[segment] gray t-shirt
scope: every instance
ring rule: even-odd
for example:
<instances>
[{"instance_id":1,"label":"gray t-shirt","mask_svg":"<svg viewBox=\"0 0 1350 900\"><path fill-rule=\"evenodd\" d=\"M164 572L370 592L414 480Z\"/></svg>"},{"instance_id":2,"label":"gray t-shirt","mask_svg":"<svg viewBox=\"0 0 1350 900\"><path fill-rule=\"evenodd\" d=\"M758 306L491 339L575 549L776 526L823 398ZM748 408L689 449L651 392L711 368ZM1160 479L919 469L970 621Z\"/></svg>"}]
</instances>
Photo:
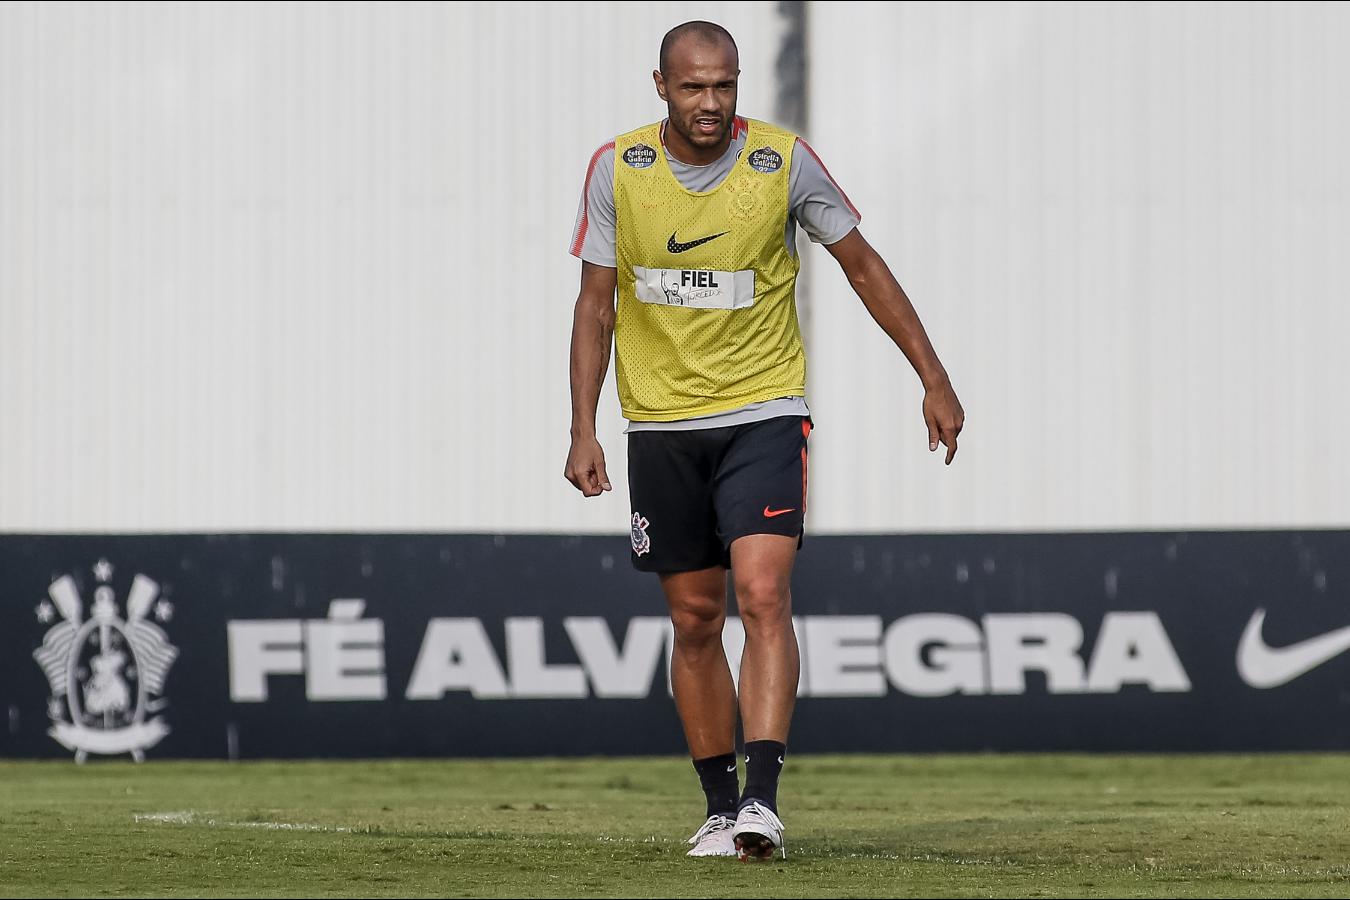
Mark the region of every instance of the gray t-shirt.
<instances>
[{"instance_id":1,"label":"gray t-shirt","mask_svg":"<svg viewBox=\"0 0 1350 900\"><path fill-rule=\"evenodd\" d=\"M844 238L860 223L860 215L805 141L798 137L792 156L789 177L789 212L783 239L790 254L796 256L795 231L799 223L813 242L830 245ZM570 247L571 254L591 264L613 267L617 265L615 246L614 145L611 141L597 150L590 161ZM630 422L627 431L652 430L689 430L742 424L787 415L809 415L804 398L789 397L758 403L717 414L670 422ZM702 192L714 189L729 174L746 146L747 132L745 120L737 116L729 149L716 162L703 166L687 165L665 152L672 172L687 190Z\"/></svg>"}]
</instances>

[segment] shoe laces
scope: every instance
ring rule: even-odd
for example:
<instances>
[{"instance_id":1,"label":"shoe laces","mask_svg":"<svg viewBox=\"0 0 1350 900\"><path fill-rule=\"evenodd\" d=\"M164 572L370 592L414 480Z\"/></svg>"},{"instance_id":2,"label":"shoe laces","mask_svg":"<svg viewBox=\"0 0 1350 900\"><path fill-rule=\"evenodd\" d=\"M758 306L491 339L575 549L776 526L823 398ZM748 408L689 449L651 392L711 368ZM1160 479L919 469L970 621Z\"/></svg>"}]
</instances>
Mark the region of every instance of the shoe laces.
<instances>
[{"instance_id":1,"label":"shoe laces","mask_svg":"<svg viewBox=\"0 0 1350 900\"><path fill-rule=\"evenodd\" d=\"M713 814L705 822L687 842L693 846L709 835L733 827L734 823L725 816L718 814Z\"/></svg>"},{"instance_id":2,"label":"shoe laces","mask_svg":"<svg viewBox=\"0 0 1350 900\"><path fill-rule=\"evenodd\" d=\"M752 801L741 810L740 815L749 814L770 825L778 831L784 831L785 827L776 814L771 809L757 801Z\"/></svg>"}]
</instances>

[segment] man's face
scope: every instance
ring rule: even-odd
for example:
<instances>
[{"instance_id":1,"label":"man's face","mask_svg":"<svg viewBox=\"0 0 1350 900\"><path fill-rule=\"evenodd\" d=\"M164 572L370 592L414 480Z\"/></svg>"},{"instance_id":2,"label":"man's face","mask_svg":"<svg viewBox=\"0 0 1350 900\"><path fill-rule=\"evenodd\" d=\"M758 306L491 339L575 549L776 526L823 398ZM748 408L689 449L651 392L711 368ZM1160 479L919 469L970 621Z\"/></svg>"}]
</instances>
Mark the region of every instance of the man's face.
<instances>
[{"instance_id":1,"label":"man's face","mask_svg":"<svg viewBox=\"0 0 1350 900\"><path fill-rule=\"evenodd\" d=\"M737 94L738 60L734 47L726 41L707 42L691 36L680 40L669 50L666 73L655 71L654 76L658 93L668 106L670 127L689 144L701 149L714 149L728 139L735 115Z\"/></svg>"}]
</instances>

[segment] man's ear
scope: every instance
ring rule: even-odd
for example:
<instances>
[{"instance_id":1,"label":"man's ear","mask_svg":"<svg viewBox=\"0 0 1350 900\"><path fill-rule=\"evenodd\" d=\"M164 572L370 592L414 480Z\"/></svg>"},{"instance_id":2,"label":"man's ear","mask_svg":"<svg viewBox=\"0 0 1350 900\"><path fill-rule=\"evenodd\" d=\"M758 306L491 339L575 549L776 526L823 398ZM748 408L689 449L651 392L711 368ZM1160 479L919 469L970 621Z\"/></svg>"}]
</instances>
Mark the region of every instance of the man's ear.
<instances>
[{"instance_id":1,"label":"man's ear","mask_svg":"<svg viewBox=\"0 0 1350 900\"><path fill-rule=\"evenodd\" d=\"M668 102L668 97L666 93L666 89L663 75L658 68L652 73L657 92L661 100Z\"/></svg>"}]
</instances>

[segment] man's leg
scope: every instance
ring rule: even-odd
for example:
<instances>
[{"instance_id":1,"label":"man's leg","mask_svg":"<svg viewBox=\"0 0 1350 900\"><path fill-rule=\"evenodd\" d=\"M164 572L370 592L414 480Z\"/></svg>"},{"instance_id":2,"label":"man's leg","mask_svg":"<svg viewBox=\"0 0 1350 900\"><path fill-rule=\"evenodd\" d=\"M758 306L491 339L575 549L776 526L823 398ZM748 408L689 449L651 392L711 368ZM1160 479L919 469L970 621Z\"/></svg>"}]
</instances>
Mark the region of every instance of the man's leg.
<instances>
[{"instance_id":1,"label":"man's leg","mask_svg":"<svg viewBox=\"0 0 1350 900\"><path fill-rule=\"evenodd\" d=\"M809 418L786 416L740 426L718 465L716 503L719 534L728 550L745 641L740 670L740 710L745 739L746 783L732 837L742 858L767 858L783 845L783 825L777 814L777 788L786 753L786 745L799 677L799 654L791 616L790 579L803 529L807 490L807 440L812 427Z\"/></svg>"},{"instance_id":2,"label":"man's leg","mask_svg":"<svg viewBox=\"0 0 1350 900\"><path fill-rule=\"evenodd\" d=\"M740 670L740 706L746 744L761 741L786 743L795 702L800 670L798 645L792 624L790 580L798 543L798 538L769 534L755 534L739 538L731 544L732 568L739 613L746 634Z\"/></svg>"},{"instance_id":3,"label":"man's leg","mask_svg":"<svg viewBox=\"0 0 1350 900\"><path fill-rule=\"evenodd\" d=\"M786 744L799 678L799 653L791 616L790 578L798 544L797 537L769 534L752 534L737 539L731 544L732 568L739 611L746 635L740 670L740 706L744 731L747 778L733 832L734 847L743 859L767 859L783 846L783 825L777 814L777 785L784 763Z\"/></svg>"},{"instance_id":4,"label":"man's leg","mask_svg":"<svg viewBox=\"0 0 1350 900\"><path fill-rule=\"evenodd\" d=\"M734 686L720 639L726 612L726 550L718 532L712 499L716 461L726 440L724 430L689 431L640 431L629 434L629 478L632 506L633 565L639 570L659 573L675 632L671 669L673 692L695 768L707 801L707 819L692 838L691 856L735 855L730 833L740 795L734 747L736 707Z\"/></svg>"},{"instance_id":5,"label":"man's leg","mask_svg":"<svg viewBox=\"0 0 1350 900\"><path fill-rule=\"evenodd\" d=\"M675 640L671 666L672 685L676 704L691 755L695 760L734 753L736 714L736 691L722 643L722 632L726 614L726 570L720 566L696 571L662 575L661 580L674 628Z\"/></svg>"},{"instance_id":6,"label":"man's leg","mask_svg":"<svg viewBox=\"0 0 1350 900\"><path fill-rule=\"evenodd\" d=\"M690 752L707 801L707 822L691 840L690 856L720 856L735 854L731 833L740 797L735 754L736 692L721 640L726 613L726 568L717 567L660 576L674 628L675 640L671 664L672 688Z\"/></svg>"}]
</instances>

